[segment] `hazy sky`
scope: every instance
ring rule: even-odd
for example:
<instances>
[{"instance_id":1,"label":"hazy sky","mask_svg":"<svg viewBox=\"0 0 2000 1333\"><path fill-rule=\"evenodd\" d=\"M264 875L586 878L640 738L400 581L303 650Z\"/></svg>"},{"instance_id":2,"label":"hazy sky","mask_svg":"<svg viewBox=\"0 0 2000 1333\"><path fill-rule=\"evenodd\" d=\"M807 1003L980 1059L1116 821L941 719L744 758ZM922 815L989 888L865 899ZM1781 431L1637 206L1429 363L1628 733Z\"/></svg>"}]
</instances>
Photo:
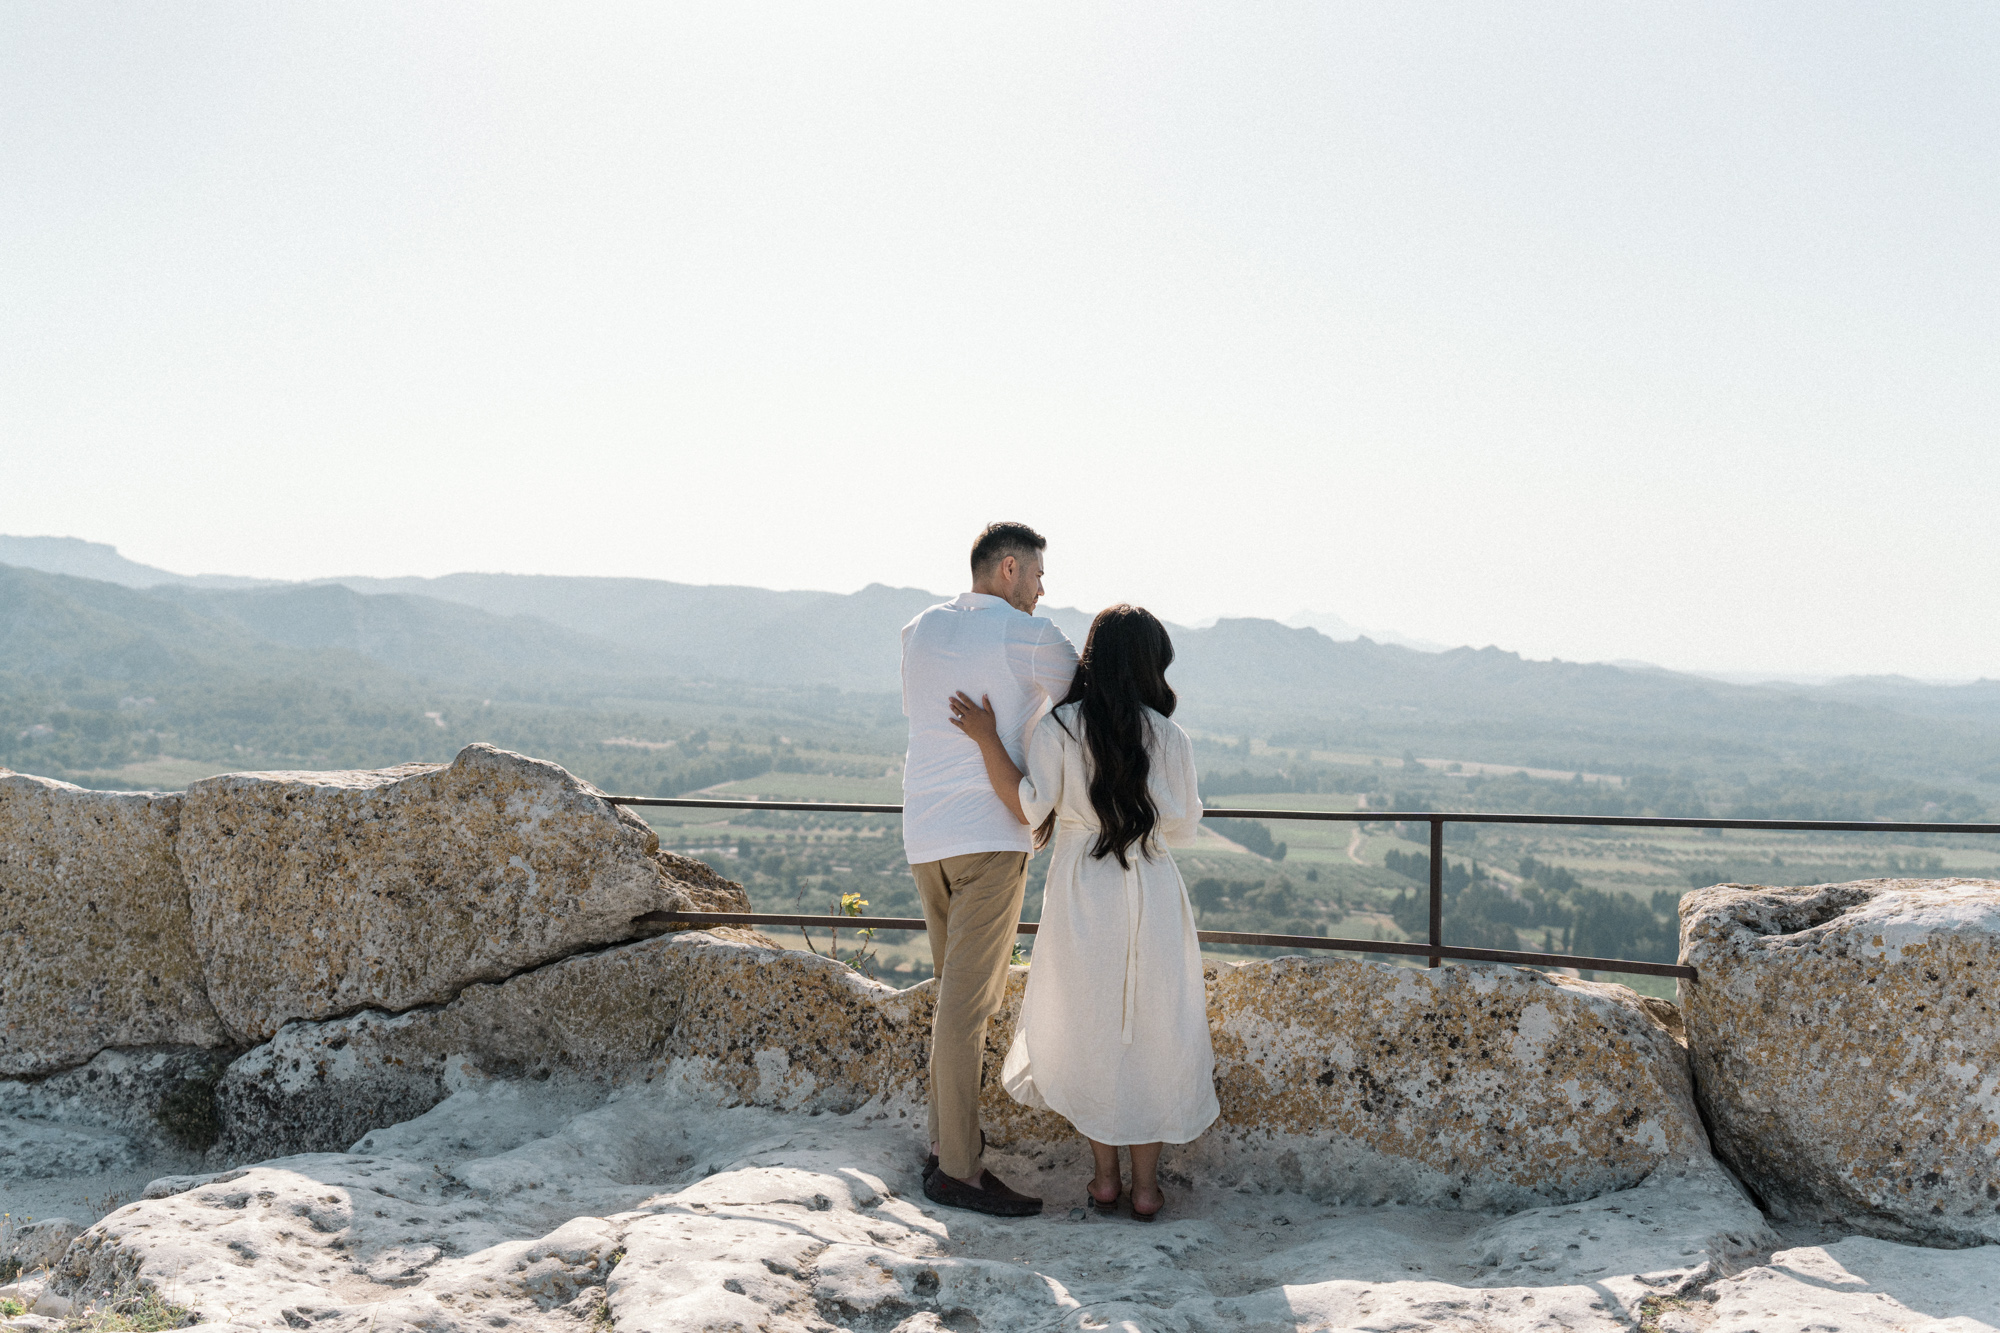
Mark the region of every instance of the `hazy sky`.
<instances>
[{"instance_id":1,"label":"hazy sky","mask_svg":"<svg viewBox=\"0 0 2000 1333\"><path fill-rule=\"evenodd\" d=\"M1435 640L1696 668L2000 677L2000 9L1990 4L1159 5L76 5L0 7L0 532L86 536L167 568L287 577L503 570L852 590L872 580L956 591L972 532L989 517L1021 517L1050 535L1050 596L1072 606L1142 600L1175 620L1318 609Z\"/></svg>"}]
</instances>

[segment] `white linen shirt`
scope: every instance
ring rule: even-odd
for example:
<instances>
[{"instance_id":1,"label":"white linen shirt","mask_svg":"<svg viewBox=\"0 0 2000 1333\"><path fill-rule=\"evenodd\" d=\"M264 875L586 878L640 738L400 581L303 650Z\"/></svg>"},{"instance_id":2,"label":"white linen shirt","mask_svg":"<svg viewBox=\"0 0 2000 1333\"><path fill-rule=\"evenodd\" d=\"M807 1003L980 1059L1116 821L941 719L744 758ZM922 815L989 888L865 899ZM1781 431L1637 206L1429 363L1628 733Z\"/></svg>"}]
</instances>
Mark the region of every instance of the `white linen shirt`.
<instances>
[{"instance_id":1,"label":"white linen shirt","mask_svg":"<svg viewBox=\"0 0 2000 1333\"><path fill-rule=\"evenodd\" d=\"M1031 728L1068 691L1079 660L1077 651L1051 620L1022 612L998 596L967 593L921 612L902 631L903 710L909 721L909 743L905 761L903 829L907 860L913 865L982 851L1032 851L1032 830L1018 821L994 793L976 742L952 725L948 699L960 689L974 699L990 698L1003 744L1017 766L1025 769L1025 739Z\"/></svg>"}]
</instances>

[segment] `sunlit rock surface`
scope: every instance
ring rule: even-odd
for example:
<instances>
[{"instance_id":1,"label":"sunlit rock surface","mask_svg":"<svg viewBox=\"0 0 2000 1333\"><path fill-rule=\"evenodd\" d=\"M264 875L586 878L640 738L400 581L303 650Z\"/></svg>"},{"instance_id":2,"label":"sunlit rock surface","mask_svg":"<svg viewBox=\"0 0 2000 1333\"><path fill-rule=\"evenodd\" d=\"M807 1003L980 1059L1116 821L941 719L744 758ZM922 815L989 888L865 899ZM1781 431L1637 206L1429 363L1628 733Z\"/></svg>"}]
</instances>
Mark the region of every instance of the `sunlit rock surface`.
<instances>
[{"instance_id":1,"label":"sunlit rock surface","mask_svg":"<svg viewBox=\"0 0 2000 1333\"><path fill-rule=\"evenodd\" d=\"M1144 1329L1383 1327L1630 1329L1646 1303L1693 1291L1769 1242L1757 1212L1715 1171L1668 1176L1591 1201L1495 1217L1457 1210L1342 1206L1292 1191L1171 1178L1164 1219L1144 1226L1083 1207L1088 1155L1074 1142L994 1152L996 1169L1049 1199L1044 1217L1011 1223L935 1209L920 1197L921 1108L892 1098L821 1116L721 1104L701 1066L687 1063L589 1104L561 1086L471 1081L420 1119L369 1135L349 1153L296 1156L216 1175L164 1179L71 1244L59 1269L74 1291L104 1290L135 1277L172 1293L215 1326L379 1331L590 1328L603 1309L620 1329L916 1330L1134 1327Z\"/></svg>"},{"instance_id":2,"label":"sunlit rock surface","mask_svg":"<svg viewBox=\"0 0 2000 1333\"><path fill-rule=\"evenodd\" d=\"M1767 1260L1708 1288L1698 1301L1666 1300L1653 1303L1653 1326L1663 1333L1922 1333L1982 1333L2000 1326L2000 1256L1990 1247L1956 1250L1925 1249L1866 1237L1850 1237L1832 1244L1779 1250Z\"/></svg>"},{"instance_id":3,"label":"sunlit rock surface","mask_svg":"<svg viewBox=\"0 0 2000 1333\"><path fill-rule=\"evenodd\" d=\"M643 822L606 804L597 792L557 765L474 744L447 766L417 764L359 772L234 774L194 783L184 801L177 844L210 998L231 1036L246 1044L267 1039L288 1020L327 1018L369 1007L396 1011L448 1001L469 984L504 977L582 949L634 936L637 920L687 905L656 860L657 838Z\"/></svg>"},{"instance_id":4,"label":"sunlit rock surface","mask_svg":"<svg viewBox=\"0 0 2000 1333\"><path fill-rule=\"evenodd\" d=\"M92 792L64 783L0 770L0 1076L33 1076L81 1064L106 1047L169 1044L218 1045L225 1036L204 992L186 889L173 851L182 800L178 795Z\"/></svg>"},{"instance_id":5,"label":"sunlit rock surface","mask_svg":"<svg viewBox=\"0 0 2000 1333\"><path fill-rule=\"evenodd\" d=\"M1682 988L1684 1013L1697 1079L1720 1154L1780 1216L1834 1221L1874 1235L1961 1243L2000 1240L2000 913L2000 882L1956 879L1867 881L1799 888L1720 886L1687 896L1682 905L1683 959L1699 968L1700 982Z\"/></svg>"}]
</instances>

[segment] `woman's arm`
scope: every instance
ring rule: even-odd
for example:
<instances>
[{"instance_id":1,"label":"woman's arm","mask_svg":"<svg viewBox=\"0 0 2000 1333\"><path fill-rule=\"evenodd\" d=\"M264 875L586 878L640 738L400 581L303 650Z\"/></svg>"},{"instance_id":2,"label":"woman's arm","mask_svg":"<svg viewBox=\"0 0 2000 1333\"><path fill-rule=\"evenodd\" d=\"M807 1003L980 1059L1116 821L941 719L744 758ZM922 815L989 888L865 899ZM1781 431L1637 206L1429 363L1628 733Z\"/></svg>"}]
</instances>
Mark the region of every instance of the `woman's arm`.
<instances>
[{"instance_id":1,"label":"woman's arm","mask_svg":"<svg viewBox=\"0 0 2000 1333\"><path fill-rule=\"evenodd\" d=\"M1014 763L997 735L997 721L990 705L990 696L984 697L982 702L976 702L961 690L949 702L953 715L951 723L978 744L991 783L999 799L1023 825L1029 822L1022 806L1019 791L1023 773Z\"/></svg>"}]
</instances>

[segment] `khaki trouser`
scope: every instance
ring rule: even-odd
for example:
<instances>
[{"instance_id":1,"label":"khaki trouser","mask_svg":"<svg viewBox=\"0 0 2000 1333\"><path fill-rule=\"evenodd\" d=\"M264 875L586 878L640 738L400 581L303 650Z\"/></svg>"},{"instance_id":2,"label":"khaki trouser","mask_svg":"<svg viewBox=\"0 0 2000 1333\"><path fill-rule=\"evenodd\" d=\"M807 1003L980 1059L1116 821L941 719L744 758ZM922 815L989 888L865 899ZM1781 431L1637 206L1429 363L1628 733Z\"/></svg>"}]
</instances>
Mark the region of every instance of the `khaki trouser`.
<instances>
[{"instance_id":1,"label":"khaki trouser","mask_svg":"<svg viewBox=\"0 0 2000 1333\"><path fill-rule=\"evenodd\" d=\"M911 866L923 905L937 986L930 1065L929 1133L938 1148L941 1170L958 1180L977 1180L983 1168L979 1112L986 1027L1003 1003L1007 973L1024 896L1028 853L1003 851L967 854Z\"/></svg>"}]
</instances>

